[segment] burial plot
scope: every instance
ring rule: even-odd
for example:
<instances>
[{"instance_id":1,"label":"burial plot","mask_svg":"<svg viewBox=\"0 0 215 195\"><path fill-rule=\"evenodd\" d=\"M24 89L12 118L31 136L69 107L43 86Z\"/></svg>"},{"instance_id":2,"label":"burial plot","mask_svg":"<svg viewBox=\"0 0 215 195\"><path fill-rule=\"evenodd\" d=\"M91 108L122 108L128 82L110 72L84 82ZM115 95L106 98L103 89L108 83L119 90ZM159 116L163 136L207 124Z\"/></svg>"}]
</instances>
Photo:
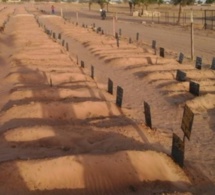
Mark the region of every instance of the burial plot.
<instances>
[{"instance_id":1,"label":"burial plot","mask_svg":"<svg viewBox=\"0 0 215 195\"><path fill-rule=\"evenodd\" d=\"M189 92L193 94L194 95L199 96L199 91L200 85L199 84L192 81L190 81L189 88Z\"/></svg>"},{"instance_id":2,"label":"burial plot","mask_svg":"<svg viewBox=\"0 0 215 195\"><path fill-rule=\"evenodd\" d=\"M151 128L152 128L151 116L150 105L146 102L144 100L144 105L145 119L146 125Z\"/></svg>"},{"instance_id":3,"label":"burial plot","mask_svg":"<svg viewBox=\"0 0 215 195\"><path fill-rule=\"evenodd\" d=\"M196 62L195 66L196 68L201 70L202 68L202 58L200 57L196 57Z\"/></svg>"},{"instance_id":4,"label":"burial plot","mask_svg":"<svg viewBox=\"0 0 215 195\"><path fill-rule=\"evenodd\" d=\"M179 81L186 81L186 73L180 70L177 70L176 76L176 80Z\"/></svg>"},{"instance_id":5,"label":"burial plot","mask_svg":"<svg viewBox=\"0 0 215 195\"><path fill-rule=\"evenodd\" d=\"M174 161L181 167L183 167L184 163L184 147L185 149L183 141L175 134L173 132L172 146L172 150L171 155Z\"/></svg>"},{"instance_id":6,"label":"burial plot","mask_svg":"<svg viewBox=\"0 0 215 195\"><path fill-rule=\"evenodd\" d=\"M211 69L214 70L215 70L215 56L212 61Z\"/></svg>"},{"instance_id":7,"label":"burial plot","mask_svg":"<svg viewBox=\"0 0 215 195\"><path fill-rule=\"evenodd\" d=\"M184 55L185 54L181 53L179 55L179 59L178 61L181 65L183 63Z\"/></svg>"},{"instance_id":8,"label":"burial plot","mask_svg":"<svg viewBox=\"0 0 215 195\"><path fill-rule=\"evenodd\" d=\"M160 57L164 57L163 58L165 57L165 52L164 48L160 48Z\"/></svg>"},{"instance_id":9,"label":"burial plot","mask_svg":"<svg viewBox=\"0 0 215 195\"><path fill-rule=\"evenodd\" d=\"M119 86L117 86L117 94L116 101L116 105L120 107L122 106L123 94L123 89Z\"/></svg>"},{"instance_id":10,"label":"burial plot","mask_svg":"<svg viewBox=\"0 0 215 195\"><path fill-rule=\"evenodd\" d=\"M181 126L181 128L183 131L185 136L190 140L190 138L192 127L194 117L194 113L191 110L187 105L185 105L183 115Z\"/></svg>"}]
</instances>

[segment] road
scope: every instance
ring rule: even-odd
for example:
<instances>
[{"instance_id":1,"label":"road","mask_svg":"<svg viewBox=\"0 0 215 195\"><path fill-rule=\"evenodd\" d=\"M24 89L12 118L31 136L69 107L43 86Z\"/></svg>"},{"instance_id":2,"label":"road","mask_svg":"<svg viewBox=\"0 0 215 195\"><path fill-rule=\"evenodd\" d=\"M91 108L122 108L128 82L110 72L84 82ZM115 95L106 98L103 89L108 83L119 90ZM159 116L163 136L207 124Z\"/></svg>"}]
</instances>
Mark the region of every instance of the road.
<instances>
[{"instance_id":1,"label":"road","mask_svg":"<svg viewBox=\"0 0 215 195\"><path fill-rule=\"evenodd\" d=\"M115 32L119 32L119 29L121 29L122 35L123 37L130 38L135 41L137 33L139 33L139 41L151 45L152 40L156 40L157 48L162 47L167 51L173 51L178 55L181 51L189 59L191 55L191 38L190 31L189 27L181 28L176 26L170 25L163 26L155 24L142 24L143 19L124 15L120 14L122 15L118 15L118 19L115 26L116 30ZM101 20L99 12L84 10L77 12L73 10L66 10L64 13L64 17L68 19L72 22L77 22L81 25L90 25L95 24L96 27L101 27L105 33L109 34L113 34L113 19L112 14L107 14L106 20ZM211 65L213 57L215 57L215 33L213 33L208 36L208 32L204 30L201 30L201 34L199 34L200 30L198 30L198 34L194 30L194 47L195 51L194 56L194 61L197 56L202 57L203 61L203 64ZM57 14L60 15L59 11Z\"/></svg>"}]
</instances>

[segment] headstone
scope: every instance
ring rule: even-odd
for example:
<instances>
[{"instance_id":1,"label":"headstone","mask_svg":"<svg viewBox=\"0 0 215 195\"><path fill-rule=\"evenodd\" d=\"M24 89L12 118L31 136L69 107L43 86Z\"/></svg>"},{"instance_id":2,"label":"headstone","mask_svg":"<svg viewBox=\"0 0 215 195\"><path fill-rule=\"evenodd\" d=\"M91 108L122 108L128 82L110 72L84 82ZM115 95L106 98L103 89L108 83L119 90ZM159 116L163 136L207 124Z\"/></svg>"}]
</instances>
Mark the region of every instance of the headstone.
<instances>
[{"instance_id":1,"label":"headstone","mask_svg":"<svg viewBox=\"0 0 215 195\"><path fill-rule=\"evenodd\" d=\"M160 57L164 57L163 58L165 57L165 52L164 48L160 48Z\"/></svg>"},{"instance_id":2,"label":"headstone","mask_svg":"<svg viewBox=\"0 0 215 195\"><path fill-rule=\"evenodd\" d=\"M122 33L122 30L120 28L119 30L119 34L121 37Z\"/></svg>"},{"instance_id":3,"label":"headstone","mask_svg":"<svg viewBox=\"0 0 215 195\"><path fill-rule=\"evenodd\" d=\"M77 60L77 64L79 64L79 59L77 54L76 58Z\"/></svg>"},{"instance_id":4,"label":"headstone","mask_svg":"<svg viewBox=\"0 0 215 195\"><path fill-rule=\"evenodd\" d=\"M67 42L66 45L66 50L69 51L69 46Z\"/></svg>"},{"instance_id":5,"label":"headstone","mask_svg":"<svg viewBox=\"0 0 215 195\"><path fill-rule=\"evenodd\" d=\"M201 69L202 67L202 58L200 57L196 57L196 62L195 66L197 69Z\"/></svg>"},{"instance_id":6,"label":"headstone","mask_svg":"<svg viewBox=\"0 0 215 195\"><path fill-rule=\"evenodd\" d=\"M84 61L81 61L81 67L84 68L85 66Z\"/></svg>"},{"instance_id":7,"label":"headstone","mask_svg":"<svg viewBox=\"0 0 215 195\"><path fill-rule=\"evenodd\" d=\"M151 116L150 105L146 102L144 100L144 105L145 119L146 125L151 128L152 128Z\"/></svg>"},{"instance_id":8,"label":"headstone","mask_svg":"<svg viewBox=\"0 0 215 195\"><path fill-rule=\"evenodd\" d=\"M118 49L119 47L119 38L116 39L117 45Z\"/></svg>"},{"instance_id":9,"label":"headstone","mask_svg":"<svg viewBox=\"0 0 215 195\"><path fill-rule=\"evenodd\" d=\"M136 36L136 41L140 40L139 39L139 33L137 33Z\"/></svg>"},{"instance_id":10,"label":"headstone","mask_svg":"<svg viewBox=\"0 0 215 195\"><path fill-rule=\"evenodd\" d=\"M154 39L152 42L152 49L156 49L156 41Z\"/></svg>"},{"instance_id":11,"label":"headstone","mask_svg":"<svg viewBox=\"0 0 215 195\"><path fill-rule=\"evenodd\" d=\"M189 88L189 92L193 94L194 95L199 96L199 91L200 85L199 84L192 81L190 81Z\"/></svg>"},{"instance_id":12,"label":"headstone","mask_svg":"<svg viewBox=\"0 0 215 195\"><path fill-rule=\"evenodd\" d=\"M117 86L117 94L116 101L116 105L120 107L122 106L123 94L123 89L119 86Z\"/></svg>"},{"instance_id":13,"label":"headstone","mask_svg":"<svg viewBox=\"0 0 215 195\"><path fill-rule=\"evenodd\" d=\"M186 81L186 73L180 70L177 70L176 76L176 80L179 81Z\"/></svg>"},{"instance_id":14,"label":"headstone","mask_svg":"<svg viewBox=\"0 0 215 195\"><path fill-rule=\"evenodd\" d=\"M181 167L185 166L184 165L184 147L185 149L183 141L175 134L173 132L172 148L171 155L174 161Z\"/></svg>"},{"instance_id":15,"label":"headstone","mask_svg":"<svg viewBox=\"0 0 215 195\"><path fill-rule=\"evenodd\" d=\"M214 70L215 70L215 56L212 61L211 69Z\"/></svg>"},{"instance_id":16,"label":"headstone","mask_svg":"<svg viewBox=\"0 0 215 195\"><path fill-rule=\"evenodd\" d=\"M55 33L54 31L53 33L53 39L55 39L56 38Z\"/></svg>"},{"instance_id":17,"label":"headstone","mask_svg":"<svg viewBox=\"0 0 215 195\"><path fill-rule=\"evenodd\" d=\"M62 46L64 47L65 41L64 39L62 42Z\"/></svg>"},{"instance_id":18,"label":"headstone","mask_svg":"<svg viewBox=\"0 0 215 195\"><path fill-rule=\"evenodd\" d=\"M181 65L183 63L184 55L185 54L181 53L179 55L179 59L178 61Z\"/></svg>"},{"instance_id":19,"label":"headstone","mask_svg":"<svg viewBox=\"0 0 215 195\"><path fill-rule=\"evenodd\" d=\"M108 92L111 94L113 94L113 82L109 77L108 79Z\"/></svg>"},{"instance_id":20,"label":"headstone","mask_svg":"<svg viewBox=\"0 0 215 195\"><path fill-rule=\"evenodd\" d=\"M115 38L118 39L119 37L117 31L115 34Z\"/></svg>"},{"instance_id":21,"label":"headstone","mask_svg":"<svg viewBox=\"0 0 215 195\"><path fill-rule=\"evenodd\" d=\"M58 39L61 39L61 33L58 34Z\"/></svg>"},{"instance_id":22,"label":"headstone","mask_svg":"<svg viewBox=\"0 0 215 195\"><path fill-rule=\"evenodd\" d=\"M101 32L102 28L101 30L101 27L98 27L97 29L97 33Z\"/></svg>"},{"instance_id":23,"label":"headstone","mask_svg":"<svg viewBox=\"0 0 215 195\"><path fill-rule=\"evenodd\" d=\"M182 119L181 128L183 131L185 136L190 140L190 138L192 127L193 122L194 118L194 114L189 107L185 104L183 115Z\"/></svg>"},{"instance_id":24,"label":"headstone","mask_svg":"<svg viewBox=\"0 0 215 195\"><path fill-rule=\"evenodd\" d=\"M91 65L91 78L95 79L94 78L94 66Z\"/></svg>"},{"instance_id":25,"label":"headstone","mask_svg":"<svg viewBox=\"0 0 215 195\"><path fill-rule=\"evenodd\" d=\"M129 44L133 43L132 42L132 39L130 37L129 39Z\"/></svg>"}]
</instances>

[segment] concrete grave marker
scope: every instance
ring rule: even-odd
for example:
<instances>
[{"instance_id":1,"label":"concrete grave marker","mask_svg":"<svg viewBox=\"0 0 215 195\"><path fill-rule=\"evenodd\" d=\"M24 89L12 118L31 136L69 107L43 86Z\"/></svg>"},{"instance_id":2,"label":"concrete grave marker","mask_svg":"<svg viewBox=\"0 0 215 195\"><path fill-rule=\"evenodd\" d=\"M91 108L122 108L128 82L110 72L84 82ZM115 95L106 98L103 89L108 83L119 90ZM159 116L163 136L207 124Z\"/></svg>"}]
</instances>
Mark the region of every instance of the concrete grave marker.
<instances>
[{"instance_id":1,"label":"concrete grave marker","mask_svg":"<svg viewBox=\"0 0 215 195\"><path fill-rule=\"evenodd\" d=\"M190 139L190 138L192 127L194 117L194 113L191 110L187 105L185 105L183 115L181 126L181 128L183 131L185 136L189 139Z\"/></svg>"},{"instance_id":2,"label":"concrete grave marker","mask_svg":"<svg viewBox=\"0 0 215 195\"><path fill-rule=\"evenodd\" d=\"M184 147L185 149L183 141L175 134L173 132L172 146L172 150L171 155L174 161L181 167L185 166L184 165Z\"/></svg>"},{"instance_id":3,"label":"concrete grave marker","mask_svg":"<svg viewBox=\"0 0 215 195\"><path fill-rule=\"evenodd\" d=\"M180 70L177 70L176 76L176 80L179 81L186 81L186 73Z\"/></svg>"},{"instance_id":4,"label":"concrete grave marker","mask_svg":"<svg viewBox=\"0 0 215 195\"><path fill-rule=\"evenodd\" d=\"M199 96L199 91L200 85L199 84L192 81L190 81L189 88L189 92L193 94L194 95Z\"/></svg>"},{"instance_id":5,"label":"concrete grave marker","mask_svg":"<svg viewBox=\"0 0 215 195\"><path fill-rule=\"evenodd\" d=\"M117 94L116 101L116 105L120 107L122 106L123 94L123 89L119 86L117 86Z\"/></svg>"},{"instance_id":6,"label":"concrete grave marker","mask_svg":"<svg viewBox=\"0 0 215 195\"><path fill-rule=\"evenodd\" d=\"M150 105L146 102L144 100L144 106L145 120L147 126L151 128L152 128L151 116Z\"/></svg>"},{"instance_id":7,"label":"concrete grave marker","mask_svg":"<svg viewBox=\"0 0 215 195\"><path fill-rule=\"evenodd\" d=\"M163 58L165 57L165 52L164 48L160 48L160 57L164 57Z\"/></svg>"},{"instance_id":8,"label":"concrete grave marker","mask_svg":"<svg viewBox=\"0 0 215 195\"><path fill-rule=\"evenodd\" d=\"M201 70L202 66L202 58L200 57L196 57L196 62L195 66L196 68Z\"/></svg>"},{"instance_id":9,"label":"concrete grave marker","mask_svg":"<svg viewBox=\"0 0 215 195\"><path fill-rule=\"evenodd\" d=\"M179 55L179 59L178 61L181 65L183 63L184 55L185 54L181 53Z\"/></svg>"},{"instance_id":10,"label":"concrete grave marker","mask_svg":"<svg viewBox=\"0 0 215 195\"><path fill-rule=\"evenodd\" d=\"M211 69L214 70L215 70L215 56L212 61Z\"/></svg>"},{"instance_id":11,"label":"concrete grave marker","mask_svg":"<svg viewBox=\"0 0 215 195\"><path fill-rule=\"evenodd\" d=\"M113 82L109 77L108 79L108 92L111 94L113 94Z\"/></svg>"}]
</instances>

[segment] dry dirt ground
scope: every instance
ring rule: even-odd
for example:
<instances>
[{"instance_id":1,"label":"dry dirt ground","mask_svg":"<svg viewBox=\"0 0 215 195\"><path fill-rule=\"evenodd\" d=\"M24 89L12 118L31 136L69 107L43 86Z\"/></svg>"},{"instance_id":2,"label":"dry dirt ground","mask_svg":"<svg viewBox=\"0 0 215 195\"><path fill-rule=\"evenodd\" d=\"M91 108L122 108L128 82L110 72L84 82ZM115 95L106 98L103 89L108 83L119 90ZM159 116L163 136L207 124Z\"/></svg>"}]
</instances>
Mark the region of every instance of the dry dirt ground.
<instances>
[{"instance_id":1,"label":"dry dirt ground","mask_svg":"<svg viewBox=\"0 0 215 195\"><path fill-rule=\"evenodd\" d=\"M214 194L215 170L215 153L214 149L215 137L214 111L215 101L214 97L215 85L214 81L215 71L210 69L198 70L188 63L180 64L174 59L167 59L154 55L154 51L149 46L130 44L125 40L121 40L119 49L116 45L114 37L98 34L91 28L85 28L72 24L57 16L45 15L34 6L12 5L0 12L0 24L7 20L5 30L0 36L1 87L0 92L1 96L0 103L0 194L164 194ZM186 140L185 166L182 170L170 157L173 131L182 137L180 125L185 102L195 114L191 140ZM148 101L152 109L153 131L145 126L142 101ZM123 105L121 109L115 105L115 91L117 84L124 88ZM189 79L201 84L201 95L197 97L189 93ZM176 72L179 67L187 73L187 82L179 82L175 80ZM107 78L114 80L114 95L107 93ZM91 62L95 69L95 79L90 78ZM45 33L45 29L51 31L51 37ZM85 68L80 67L81 60L85 62Z\"/></svg>"}]
</instances>

